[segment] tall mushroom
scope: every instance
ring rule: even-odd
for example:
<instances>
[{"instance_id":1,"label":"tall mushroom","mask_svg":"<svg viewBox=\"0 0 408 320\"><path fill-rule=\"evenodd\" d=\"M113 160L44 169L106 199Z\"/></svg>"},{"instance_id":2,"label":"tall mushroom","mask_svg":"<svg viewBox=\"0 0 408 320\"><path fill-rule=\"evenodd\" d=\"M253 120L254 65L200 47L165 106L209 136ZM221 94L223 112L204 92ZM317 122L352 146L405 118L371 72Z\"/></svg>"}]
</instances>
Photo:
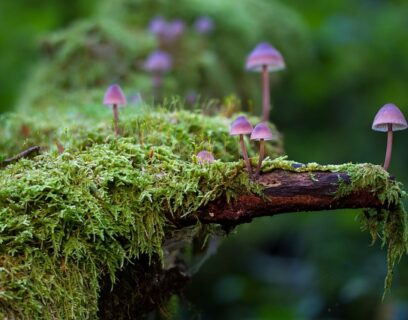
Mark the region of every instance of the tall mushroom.
<instances>
[{"instance_id":1,"label":"tall mushroom","mask_svg":"<svg viewBox=\"0 0 408 320\"><path fill-rule=\"evenodd\" d=\"M119 106L123 106L127 104L126 98L121 88L118 84L114 84L109 87L105 93L103 101L104 106L105 105L112 105L114 118L115 133L117 136L120 134L119 123L119 115L118 108Z\"/></svg>"},{"instance_id":2,"label":"tall mushroom","mask_svg":"<svg viewBox=\"0 0 408 320\"><path fill-rule=\"evenodd\" d=\"M153 80L153 95L157 98L159 97L159 93L162 82L162 78L164 73L170 70L172 66L172 60L169 54L163 51L156 50L147 58L144 64L144 69L152 74Z\"/></svg>"},{"instance_id":3,"label":"tall mushroom","mask_svg":"<svg viewBox=\"0 0 408 320\"><path fill-rule=\"evenodd\" d=\"M393 135L393 131L404 130L408 128L407 122L403 114L397 106L391 103L387 103L377 113L374 119L372 126L372 130L378 131L387 132L387 142L386 153L383 167L385 171L388 169L391 159L392 151Z\"/></svg>"},{"instance_id":4,"label":"tall mushroom","mask_svg":"<svg viewBox=\"0 0 408 320\"><path fill-rule=\"evenodd\" d=\"M273 47L269 43L263 42L257 45L247 58L246 63L246 69L250 71L262 72L262 86L263 106L262 121L269 121L270 103L269 80L269 72L279 71L285 68L285 63L283 58L279 51Z\"/></svg>"},{"instance_id":5,"label":"tall mushroom","mask_svg":"<svg viewBox=\"0 0 408 320\"><path fill-rule=\"evenodd\" d=\"M266 123L260 122L253 130L250 139L252 140L259 141L260 143L259 159L256 171L255 179L258 179L260 175L260 171L265 152L265 140L271 140L273 139L273 135L271 131Z\"/></svg>"},{"instance_id":6,"label":"tall mushroom","mask_svg":"<svg viewBox=\"0 0 408 320\"><path fill-rule=\"evenodd\" d=\"M247 169L250 178L252 178L252 171L247 152L245 146L243 137L245 134L249 134L252 132L253 128L252 126L245 116L239 116L232 124L230 130L230 135L234 136L239 134L240 138L240 144L242 151L242 152Z\"/></svg>"}]
</instances>

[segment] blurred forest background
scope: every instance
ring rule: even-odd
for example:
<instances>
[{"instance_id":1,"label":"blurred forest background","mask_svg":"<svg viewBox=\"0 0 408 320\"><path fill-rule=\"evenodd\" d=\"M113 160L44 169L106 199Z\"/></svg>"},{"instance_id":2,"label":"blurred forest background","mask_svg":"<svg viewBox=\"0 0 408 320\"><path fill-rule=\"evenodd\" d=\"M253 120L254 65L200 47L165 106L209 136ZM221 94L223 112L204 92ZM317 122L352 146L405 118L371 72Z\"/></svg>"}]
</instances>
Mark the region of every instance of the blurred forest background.
<instances>
[{"instance_id":1,"label":"blurred forest background","mask_svg":"<svg viewBox=\"0 0 408 320\"><path fill-rule=\"evenodd\" d=\"M386 136L370 129L376 111L385 103L394 102L408 116L408 2L403 0L318 0L312 1L290 0L281 1L255 0L167 0L128 0L112 1L81 0L61 1L57 0L29 1L0 1L0 113L29 108L37 109L46 92L60 91L67 94L84 87L105 89L106 85L114 81L119 81L144 97L150 85L150 79L139 65L158 44L147 28L152 18L160 16L168 20L181 19L186 27L184 38L173 45L175 65L165 81L164 93L190 97L197 95L204 101L215 98L225 105L260 114L260 78L258 74L244 72L245 56L261 41L268 41L281 51L287 63L287 70L272 75L271 92L273 107L271 119L284 135L285 151L291 159L301 162L337 163L350 162L369 162L383 164ZM360 231L356 211L343 211L285 215L261 219L240 227L222 243L218 250L197 273L192 284L185 293L180 314L181 318L223 319L408 319L408 260L404 258L396 271L392 292L381 302L386 265L385 251L377 244L371 247L369 233ZM390 169L391 173L408 186L406 131L395 134L394 154ZM75 34L86 35L91 50L97 48L96 57L84 55L75 45L61 53L60 44L75 39ZM108 73L113 67L107 57L113 54L107 46L93 46L93 41L104 45L119 35L119 47L130 56L114 50L114 56L124 59L113 74ZM211 18L215 28L208 34L199 34L193 30L194 20L203 15ZM44 90L41 95L25 97L33 83ZM89 63L100 58L107 64L87 71Z\"/></svg>"}]
</instances>

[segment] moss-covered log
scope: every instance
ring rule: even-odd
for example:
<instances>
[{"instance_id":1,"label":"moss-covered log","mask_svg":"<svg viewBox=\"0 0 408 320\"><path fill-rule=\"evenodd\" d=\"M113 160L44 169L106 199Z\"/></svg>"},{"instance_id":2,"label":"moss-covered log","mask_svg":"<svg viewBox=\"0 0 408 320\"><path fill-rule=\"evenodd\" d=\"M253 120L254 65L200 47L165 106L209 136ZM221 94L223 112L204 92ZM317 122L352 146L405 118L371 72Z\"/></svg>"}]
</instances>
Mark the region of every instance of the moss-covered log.
<instances>
[{"instance_id":1,"label":"moss-covered log","mask_svg":"<svg viewBox=\"0 0 408 320\"><path fill-rule=\"evenodd\" d=\"M3 139L0 143L2 159L15 159L0 171L0 316L21 319L127 319L128 314L146 315L150 310L164 310L169 298L189 281L190 261L194 261L194 247L202 248L221 223L229 227L261 215L271 215L281 212L341 207L373 208L361 215L361 222L375 238L378 234L388 247L389 276L385 287L390 286L393 265L406 250L406 214L402 206L403 191L400 183L392 179L380 166L369 164L321 165L314 163L300 164L280 156L281 141L269 144L259 183L249 180L243 161L238 160L238 142L227 134L230 118L208 117L199 113L144 108L123 110L122 137L116 138L112 133L108 110L90 106L85 116L75 117L68 129L63 129L66 118L44 113L29 120L13 114L0 120ZM217 160L211 165L200 165L194 154L203 149L212 150ZM31 145L41 145L41 154L32 158L14 157ZM31 131L22 143L21 127L26 125ZM66 148L61 155L55 148L56 139ZM250 156L256 155L254 146L248 143ZM252 157L254 166L258 158Z\"/></svg>"}]
</instances>

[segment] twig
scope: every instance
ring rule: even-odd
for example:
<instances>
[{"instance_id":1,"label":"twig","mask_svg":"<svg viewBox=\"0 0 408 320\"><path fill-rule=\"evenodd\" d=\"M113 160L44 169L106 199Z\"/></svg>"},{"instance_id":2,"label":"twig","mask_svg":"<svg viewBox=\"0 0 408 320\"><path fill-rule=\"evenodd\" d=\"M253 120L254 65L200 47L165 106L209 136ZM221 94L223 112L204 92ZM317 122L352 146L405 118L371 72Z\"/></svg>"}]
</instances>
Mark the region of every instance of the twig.
<instances>
[{"instance_id":1,"label":"twig","mask_svg":"<svg viewBox=\"0 0 408 320\"><path fill-rule=\"evenodd\" d=\"M14 163L23 158L26 158L36 153L39 153L40 149L40 146L33 146L25 150L10 158L4 160L0 162L0 167L3 168L10 164Z\"/></svg>"}]
</instances>

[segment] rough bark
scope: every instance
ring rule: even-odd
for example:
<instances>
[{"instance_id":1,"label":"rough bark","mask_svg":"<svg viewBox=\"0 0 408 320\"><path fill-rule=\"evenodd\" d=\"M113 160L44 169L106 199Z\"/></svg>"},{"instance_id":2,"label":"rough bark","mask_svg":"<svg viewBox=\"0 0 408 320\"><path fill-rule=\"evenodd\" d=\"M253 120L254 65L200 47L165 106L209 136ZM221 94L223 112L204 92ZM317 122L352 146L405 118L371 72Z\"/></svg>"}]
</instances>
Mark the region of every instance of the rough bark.
<instances>
[{"instance_id":1,"label":"rough bark","mask_svg":"<svg viewBox=\"0 0 408 320\"><path fill-rule=\"evenodd\" d=\"M332 173L334 172L307 172L301 173L282 170L275 170L260 177L259 182L264 188L262 195L250 194L242 194L235 200L229 203L224 198L218 199L201 210L193 217L204 223L215 223L227 226L232 226L249 222L254 218L264 216L272 216L277 214L306 211L310 211L331 210L345 208L381 208L385 206L380 201L377 194L368 189L364 189L356 190L345 196L338 196L336 193L338 190L340 182L350 183L350 178L346 173L342 172ZM189 223L193 220L188 220L183 223Z\"/></svg>"}]
</instances>

